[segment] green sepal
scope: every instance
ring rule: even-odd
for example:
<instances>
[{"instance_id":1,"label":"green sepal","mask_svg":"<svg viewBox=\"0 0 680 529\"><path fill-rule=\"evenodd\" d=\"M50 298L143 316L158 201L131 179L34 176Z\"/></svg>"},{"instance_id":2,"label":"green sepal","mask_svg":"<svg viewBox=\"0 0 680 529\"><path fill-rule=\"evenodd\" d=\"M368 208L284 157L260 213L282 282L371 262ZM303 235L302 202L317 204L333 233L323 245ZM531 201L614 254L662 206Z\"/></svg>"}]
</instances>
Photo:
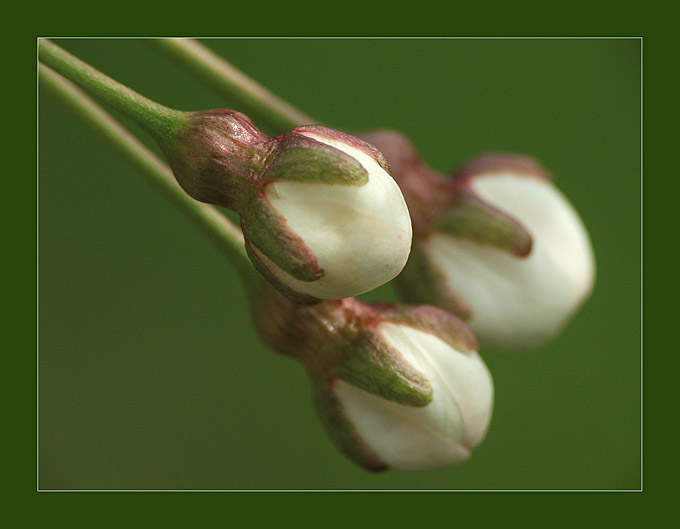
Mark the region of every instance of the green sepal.
<instances>
[{"instance_id":1,"label":"green sepal","mask_svg":"<svg viewBox=\"0 0 680 529\"><path fill-rule=\"evenodd\" d=\"M252 246L247 239L245 245L246 253L254 268L279 292L288 299L300 305L314 305L320 303L321 299L302 293L296 291L280 281L261 261L254 251Z\"/></svg>"},{"instance_id":2,"label":"green sepal","mask_svg":"<svg viewBox=\"0 0 680 529\"><path fill-rule=\"evenodd\" d=\"M290 229L285 219L269 202L263 194L258 194L253 196L244 211L248 212L241 217L241 228L247 241L286 273L299 280L309 282L316 280L323 276L324 272L319 266L314 254L300 237Z\"/></svg>"},{"instance_id":3,"label":"green sepal","mask_svg":"<svg viewBox=\"0 0 680 529\"><path fill-rule=\"evenodd\" d=\"M478 343L472 331L463 321L446 310L434 306L426 305L413 306L403 305L394 306L394 310L389 316L389 321L412 327L423 332L429 333L439 338L461 353L472 353L478 351Z\"/></svg>"},{"instance_id":4,"label":"green sepal","mask_svg":"<svg viewBox=\"0 0 680 529\"><path fill-rule=\"evenodd\" d=\"M372 333L368 333L352 344L352 349L340 365L333 369L334 374L353 385L370 393L400 404L417 407L424 407L432 401L432 388L428 379L408 362L395 350L388 346L382 338Z\"/></svg>"},{"instance_id":5,"label":"green sepal","mask_svg":"<svg viewBox=\"0 0 680 529\"><path fill-rule=\"evenodd\" d=\"M481 244L491 245L520 257L525 257L531 252L532 244L532 237L519 222L475 196L471 191L462 190L450 210L435 222L433 228L447 233L453 236L468 239Z\"/></svg>"},{"instance_id":6,"label":"green sepal","mask_svg":"<svg viewBox=\"0 0 680 529\"><path fill-rule=\"evenodd\" d=\"M321 422L332 441L341 452L352 461L366 470L377 472L387 470L387 466L363 440L352 423L347 418L343 407L333 392L332 387L333 380L327 378L321 374L310 376L312 382L313 398L315 409Z\"/></svg>"},{"instance_id":7,"label":"green sepal","mask_svg":"<svg viewBox=\"0 0 680 529\"><path fill-rule=\"evenodd\" d=\"M272 161L268 163L268 168L265 174L265 181L288 181L359 186L368 183L368 174L365 168L357 160L340 150L303 135L295 133L289 133L283 137L277 149L272 155Z\"/></svg>"}]
</instances>

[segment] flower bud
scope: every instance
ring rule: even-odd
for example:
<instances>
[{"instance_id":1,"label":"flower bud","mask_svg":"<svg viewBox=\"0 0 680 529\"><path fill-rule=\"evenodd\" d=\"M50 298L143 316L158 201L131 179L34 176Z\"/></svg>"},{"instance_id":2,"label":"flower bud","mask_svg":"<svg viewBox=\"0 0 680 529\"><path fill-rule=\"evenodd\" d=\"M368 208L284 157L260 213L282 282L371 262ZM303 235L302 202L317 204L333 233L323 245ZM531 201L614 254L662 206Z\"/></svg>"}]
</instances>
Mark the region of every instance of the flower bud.
<instances>
[{"instance_id":1,"label":"flower bud","mask_svg":"<svg viewBox=\"0 0 680 529\"><path fill-rule=\"evenodd\" d=\"M450 313L431 306L396 306L385 304L364 304L355 299L327 300L315 306L296 305L277 294L263 297L254 310L257 328L264 341L280 353L294 357L304 365L312 383L316 410L328 434L341 452L362 467L375 471L391 468L403 470L427 470L457 463L468 458L472 449L482 441L488 428L493 404L493 384L489 371L476 352L476 341L468 327Z\"/></svg>"},{"instance_id":2,"label":"flower bud","mask_svg":"<svg viewBox=\"0 0 680 529\"><path fill-rule=\"evenodd\" d=\"M387 163L376 149L362 140L335 130L316 125L303 126L277 137L269 137L259 131L245 115L229 110L190 113L189 123L174 141L162 145L179 184L195 199L231 209L239 215L249 257L257 269L280 291L297 302L313 303L321 299L339 299L367 292L394 278L404 267L410 251L412 232L408 209L399 188L387 171Z\"/></svg>"},{"instance_id":3,"label":"flower bud","mask_svg":"<svg viewBox=\"0 0 680 529\"><path fill-rule=\"evenodd\" d=\"M398 282L399 291L408 301L435 304L453 312L467 320L482 345L498 349L523 349L540 345L555 335L591 292L594 279L594 258L587 231L573 206L553 184L545 170L532 159L520 155L486 154L471 160L447 178L437 174L424 164L411 144L402 136L388 131L365 136L382 150L392 165L394 177L402 188L410 209L416 233L416 243L408 263Z\"/></svg>"}]
</instances>

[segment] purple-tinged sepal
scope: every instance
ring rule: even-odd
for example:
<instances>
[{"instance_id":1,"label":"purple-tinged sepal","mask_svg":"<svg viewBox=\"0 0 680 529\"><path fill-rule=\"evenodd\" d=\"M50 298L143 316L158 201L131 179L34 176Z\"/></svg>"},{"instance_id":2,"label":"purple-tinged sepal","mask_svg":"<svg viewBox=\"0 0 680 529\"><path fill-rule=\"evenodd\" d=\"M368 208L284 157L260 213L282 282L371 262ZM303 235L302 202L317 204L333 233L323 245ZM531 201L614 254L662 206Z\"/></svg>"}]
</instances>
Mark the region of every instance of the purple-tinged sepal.
<instances>
[{"instance_id":1,"label":"purple-tinged sepal","mask_svg":"<svg viewBox=\"0 0 680 529\"><path fill-rule=\"evenodd\" d=\"M502 250L509 252L520 258L526 256L531 252L532 240L531 236L522 224L497 208L488 204L467 186L459 185L454 200L449 209L433 223L432 230L446 233L454 237L470 240L481 245L490 245Z\"/></svg>"},{"instance_id":2,"label":"purple-tinged sepal","mask_svg":"<svg viewBox=\"0 0 680 529\"><path fill-rule=\"evenodd\" d=\"M271 155L264 178L266 183L280 181L361 186L368 182L368 174L365 168L353 157L338 149L305 135L307 129L296 129L280 137L276 149Z\"/></svg>"},{"instance_id":3,"label":"purple-tinged sepal","mask_svg":"<svg viewBox=\"0 0 680 529\"><path fill-rule=\"evenodd\" d=\"M315 256L299 235L291 229L283 216L271 205L265 196L255 196L248 204L241 219L241 226L246 240L250 247L266 257L277 266L280 270L298 280L309 282L317 280L324 275L324 271L319 266Z\"/></svg>"},{"instance_id":4,"label":"purple-tinged sepal","mask_svg":"<svg viewBox=\"0 0 680 529\"><path fill-rule=\"evenodd\" d=\"M362 437L357 428L348 417L342 404L335 394L333 388L336 379L319 376L315 377L310 374L310 379L312 387L312 397L315 410L318 417L327 434L337 449L345 456L353 462L366 470L373 472L380 472L388 469L388 464L381 460L372 448Z\"/></svg>"}]
</instances>

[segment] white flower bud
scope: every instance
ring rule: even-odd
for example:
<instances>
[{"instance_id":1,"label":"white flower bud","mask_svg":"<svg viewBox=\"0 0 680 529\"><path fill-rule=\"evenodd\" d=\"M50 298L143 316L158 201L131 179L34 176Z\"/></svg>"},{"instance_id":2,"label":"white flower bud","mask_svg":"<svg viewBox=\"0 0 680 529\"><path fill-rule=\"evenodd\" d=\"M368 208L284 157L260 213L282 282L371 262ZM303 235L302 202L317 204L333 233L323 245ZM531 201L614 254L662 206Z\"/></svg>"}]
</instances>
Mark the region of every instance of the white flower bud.
<instances>
[{"instance_id":1,"label":"white flower bud","mask_svg":"<svg viewBox=\"0 0 680 529\"><path fill-rule=\"evenodd\" d=\"M428 167L407 137L392 131L375 131L361 136L381 150L390 164L391 170L407 201L416 235L413 250L403 273L397 278L396 285L403 297L411 303L431 304L445 309L464 319L471 327L482 347L520 350L540 345L555 335L589 295L593 286L595 271L593 252L586 229L574 208L553 184L545 170L534 160L523 155L490 153L473 158L446 177Z\"/></svg>"},{"instance_id":2,"label":"white flower bud","mask_svg":"<svg viewBox=\"0 0 680 529\"><path fill-rule=\"evenodd\" d=\"M461 352L433 334L406 325L384 322L379 325L378 331L392 348L400 354L406 362L425 376L432 389L432 400L426 406L416 407L397 403L368 392L340 379L334 382L333 391L344 409L345 414L359 436L388 467L403 470L427 470L461 462L469 457L470 451L482 441L488 428L493 406L493 385L490 373L476 352Z\"/></svg>"},{"instance_id":3,"label":"white flower bud","mask_svg":"<svg viewBox=\"0 0 680 529\"><path fill-rule=\"evenodd\" d=\"M187 114L186 125L161 145L182 188L195 199L225 207L238 214L248 255L256 269L280 292L295 302L309 304L317 303L322 299L339 299L367 292L393 279L403 268L410 252L412 237L411 221L406 203L399 187L386 170L387 162L375 147L351 135L319 125L305 125L273 138L259 131L246 115L224 109Z\"/></svg>"},{"instance_id":4,"label":"white flower bud","mask_svg":"<svg viewBox=\"0 0 680 529\"><path fill-rule=\"evenodd\" d=\"M477 342L469 327L451 313L429 305L395 305L383 303L367 304L353 298L323 301L315 305L297 304L269 288L264 288L253 298L253 316L261 339L276 351L299 361L305 366L310 379L316 411L325 429L338 449L353 462L370 471L380 471L392 468L407 470L431 469L457 463L469 457L470 451L482 441L488 428L493 404L493 385L491 376L477 353Z\"/></svg>"},{"instance_id":5,"label":"white flower bud","mask_svg":"<svg viewBox=\"0 0 680 529\"><path fill-rule=\"evenodd\" d=\"M302 135L340 150L355 159L368 172L368 182L363 185L344 185L340 184L296 181L273 181L266 186L265 195L274 208L282 215L291 231L301 238L323 271L323 276L313 281L301 281L282 270L255 248L257 256L275 278L294 291L318 298L337 299L354 296L371 290L389 281L399 274L407 261L411 246L412 229L408 210L398 185L373 157L362 150L341 140L310 131L299 131Z\"/></svg>"},{"instance_id":6,"label":"white flower bud","mask_svg":"<svg viewBox=\"0 0 680 529\"><path fill-rule=\"evenodd\" d=\"M531 252L523 257L493 245L479 243L471 239L457 237L442 231L432 233L428 245L430 263L443 275L449 288L471 310L468 322L482 345L502 349L519 349L539 345L557 333L591 291L594 278L594 257L587 232L577 213L565 197L548 179L511 170L500 169L472 176L468 183L476 196L517 222L532 238Z\"/></svg>"}]
</instances>

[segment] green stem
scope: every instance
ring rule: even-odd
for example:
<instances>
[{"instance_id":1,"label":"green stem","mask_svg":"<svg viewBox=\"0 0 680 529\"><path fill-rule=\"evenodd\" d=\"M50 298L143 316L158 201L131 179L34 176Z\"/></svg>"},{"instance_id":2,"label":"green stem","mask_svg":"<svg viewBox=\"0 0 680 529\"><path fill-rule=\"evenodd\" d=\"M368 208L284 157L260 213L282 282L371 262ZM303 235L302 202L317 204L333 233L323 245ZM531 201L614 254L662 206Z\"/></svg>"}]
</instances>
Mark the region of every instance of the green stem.
<instances>
[{"instance_id":1,"label":"green stem","mask_svg":"<svg viewBox=\"0 0 680 529\"><path fill-rule=\"evenodd\" d=\"M75 85L44 64L40 64L39 73L40 83L61 101L114 148L120 154L140 170L145 177L198 226L238 270L249 287L257 278L246 254L241 231L214 207L195 201L187 195L175 181L172 171L151 151L109 114Z\"/></svg>"},{"instance_id":2,"label":"green stem","mask_svg":"<svg viewBox=\"0 0 680 529\"><path fill-rule=\"evenodd\" d=\"M156 139L170 139L186 122L185 113L164 106L152 101L109 77L77 58L47 39L39 39L39 60L77 85L86 92L96 99L110 106L138 124Z\"/></svg>"},{"instance_id":3,"label":"green stem","mask_svg":"<svg viewBox=\"0 0 680 529\"><path fill-rule=\"evenodd\" d=\"M224 59L202 44L192 39L175 39L153 39L149 41L209 85L225 96L234 99L251 113L256 114L280 132L284 132L302 125L319 122L297 109L246 75Z\"/></svg>"}]
</instances>

